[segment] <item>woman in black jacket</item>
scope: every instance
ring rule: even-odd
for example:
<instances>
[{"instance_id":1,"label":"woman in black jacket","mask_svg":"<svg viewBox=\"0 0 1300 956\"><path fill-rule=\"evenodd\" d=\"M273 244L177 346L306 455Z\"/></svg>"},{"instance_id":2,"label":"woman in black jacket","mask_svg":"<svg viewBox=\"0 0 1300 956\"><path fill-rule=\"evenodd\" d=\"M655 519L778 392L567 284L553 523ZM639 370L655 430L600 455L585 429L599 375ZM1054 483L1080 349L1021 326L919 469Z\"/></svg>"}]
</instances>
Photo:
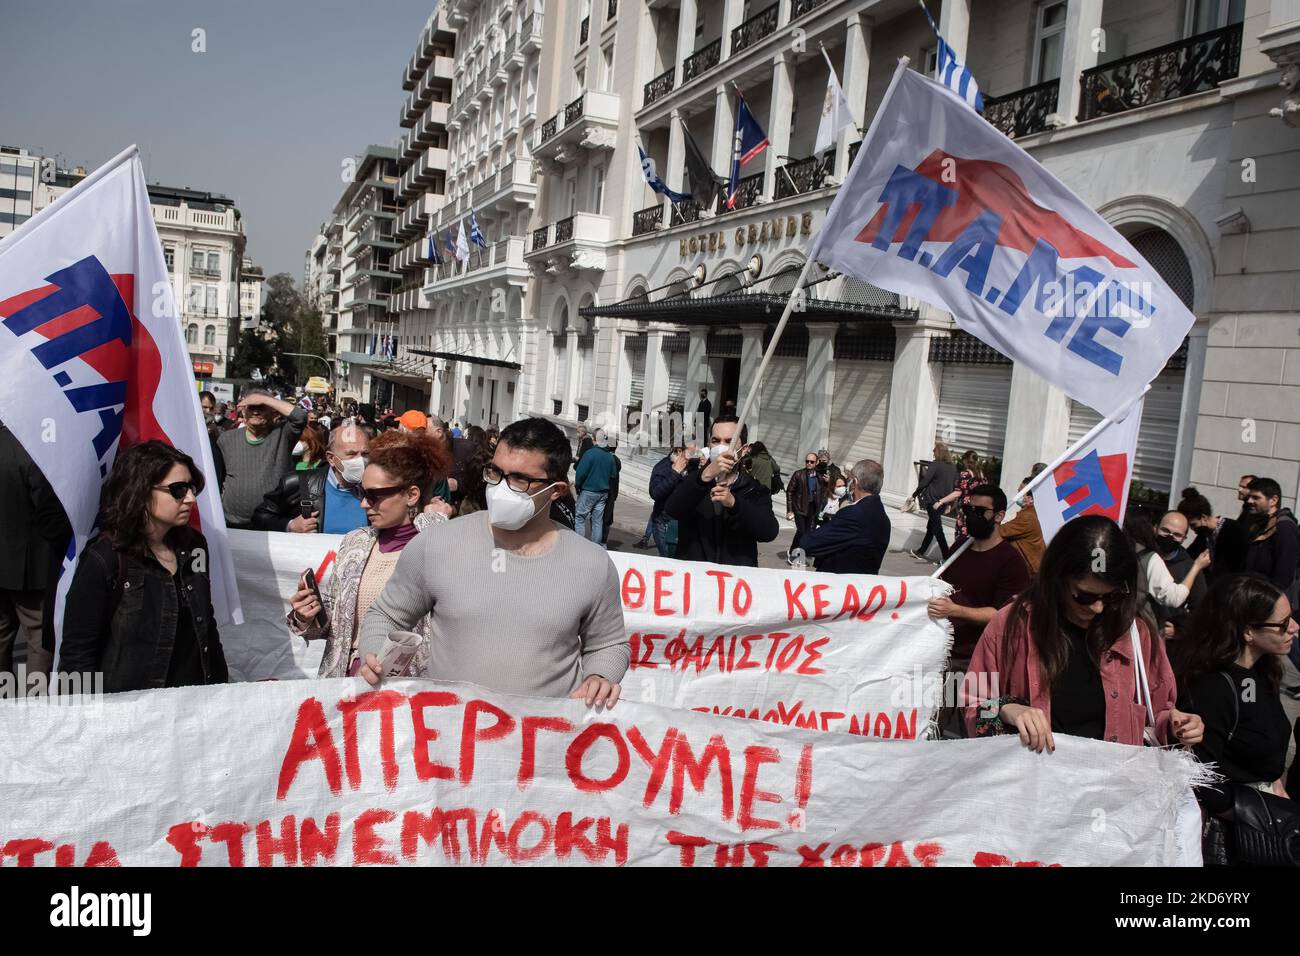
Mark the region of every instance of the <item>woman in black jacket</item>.
<instances>
[{"instance_id":1,"label":"woman in black jacket","mask_svg":"<svg viewBox=\"0 0 1300 956\"><path fill-rule=\"evenodd\" d=\"M83 551L67 595L59 668L62 672L88 675L102 671L105 692L113 692L227 682L228 674L211 603L207 548L204 536L188 525L205 481L190 457L160 441L151 440L120 451L102 493L98 535Z\"/></svg>"},{"instance_id":2,"label":"woman in black jacket","mask_svg":"<svg viewBox=\"0 0 1300 956\"><path fill-rule=\"evenodd\" d=\"M933 451L934 457L925 470L924 475L913 494L917 502L925 508L927 515L927 523L925 535L918 550L910 553L919 560L929 561L927 555L932 539L938 543L943 561L949 557L949 547L942 521L942 508L938 503L953 493L957 480L957 471L951 461L947 445L937 441Z\"/></svg>"},{"instance_id":3,"label":"woman in black jacket","mask_svg":"<svg viewBox=\"0 0 1300 956\"><path fill-rule=\"evenodd\" d=\"M1201 716L1205 725L1203 742L1194 749L1199 760L1214 763L1227 780L1287 797L1282 781L1291 729L1280 699L1281 658L1286 655L1298 632L1286 595L1269 581L1254 575L1239 575L1218 580L1193 615L1180 639L1169 642L1169 654L1180 692L1177 708ZM1199 787L1197 796L1206 812L1223 815L1233 808L1232 788L1223 785Z\"/></svg>"}]
</instances>

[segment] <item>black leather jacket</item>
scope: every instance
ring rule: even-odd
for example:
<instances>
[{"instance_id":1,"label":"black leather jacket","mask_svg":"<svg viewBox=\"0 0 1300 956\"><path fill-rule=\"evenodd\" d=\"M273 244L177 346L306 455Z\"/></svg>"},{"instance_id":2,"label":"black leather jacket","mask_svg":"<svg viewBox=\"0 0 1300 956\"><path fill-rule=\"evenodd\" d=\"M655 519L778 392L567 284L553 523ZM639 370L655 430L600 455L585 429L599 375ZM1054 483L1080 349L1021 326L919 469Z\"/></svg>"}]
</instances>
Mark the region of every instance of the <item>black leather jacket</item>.
<instances>
[{"instance_id":1,"label":"black leather jacket","mask_svg":"<svg viewBox=\"0 0 1300 956\"><path fill-rule=\"evenodd\" d=\"M102 670L106 693L165 687L181 610L171 574L151 556L144 558L118 551L102 536L89 543L78 564L66 601L59 672L89 675ZM228 673L211 602L206 541L200 533L186 528L176 549L183 590L199 646L205 684L227 683Z\"/></svg>"},{"instance_id":2,"label":"black leather jacket","mask_svg":"<svg viewBox=\"0 0 1300 956\"><path fill-rule=\"evenodd\" d=\"M324 465L310 470L288 472L282 478L276 488L266 494L262 503L256 508L252 517L252 527L256 530L285 532L290 519L301 516L301 502L306 499L314 503L313 511L318 511L318 528L324 528L326 502L325 485L329 470L329 466Z\"/></svg>"}]
</instances>

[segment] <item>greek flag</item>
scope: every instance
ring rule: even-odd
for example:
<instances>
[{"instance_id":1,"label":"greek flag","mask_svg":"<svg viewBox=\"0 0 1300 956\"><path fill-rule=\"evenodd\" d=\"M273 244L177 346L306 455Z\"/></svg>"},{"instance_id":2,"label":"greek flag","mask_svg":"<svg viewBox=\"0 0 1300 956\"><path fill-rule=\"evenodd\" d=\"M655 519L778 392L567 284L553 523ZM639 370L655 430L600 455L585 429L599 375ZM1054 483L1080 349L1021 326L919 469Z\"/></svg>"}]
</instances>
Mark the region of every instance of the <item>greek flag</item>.
<instances>
[{"instance_id":1,"label":"greek flag","mask_svg":"<svg viewBox=\"0 0 1300 956\"><path fill-rule=\"evenodd\" d=\"M979 113L983 112L983 98L977 84L968 68L959 61L955 53L943 38L939 35L937 54L937 77L941 83L954 91Z\"/></svg>"},{"instance_id":2,"label":"greek flag","mask_svg":"<svg viewBox=\"0 0 1300 956\"><path fill-rule=\"evenodd\" d=\"M471 226L469 239L475 244L483 248L487 248L488 244L479 229L473 208L471 208L470 224Z\"/></svg>"}]
</instances>

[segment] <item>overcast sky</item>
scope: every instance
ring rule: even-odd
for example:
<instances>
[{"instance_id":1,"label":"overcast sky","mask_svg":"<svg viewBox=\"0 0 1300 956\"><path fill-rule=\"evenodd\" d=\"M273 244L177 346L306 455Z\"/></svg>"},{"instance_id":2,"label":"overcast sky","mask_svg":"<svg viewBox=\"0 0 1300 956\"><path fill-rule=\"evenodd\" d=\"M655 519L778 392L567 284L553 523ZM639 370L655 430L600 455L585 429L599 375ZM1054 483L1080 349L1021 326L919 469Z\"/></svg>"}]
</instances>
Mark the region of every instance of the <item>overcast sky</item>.
<instances>
[{"instance_id":1,"label":"overcast sky","mask_svg":"<svg viewBox=\"0 0 1300 956\"><path fill-rule=\"evenodd\" d=\"M434 0L59 0L0 0L0 143L58 156L61 165L95 167L134 142L140 146L147 181L224 193L240 207L250 254L268 273L289 272L299 284L308 243L343 191L342 160L373 143L387 144L399 133L398 112L406 96L400 80ZM192 52L192 30L206 30L206 53Z\"/></svg>"}]
</instances>

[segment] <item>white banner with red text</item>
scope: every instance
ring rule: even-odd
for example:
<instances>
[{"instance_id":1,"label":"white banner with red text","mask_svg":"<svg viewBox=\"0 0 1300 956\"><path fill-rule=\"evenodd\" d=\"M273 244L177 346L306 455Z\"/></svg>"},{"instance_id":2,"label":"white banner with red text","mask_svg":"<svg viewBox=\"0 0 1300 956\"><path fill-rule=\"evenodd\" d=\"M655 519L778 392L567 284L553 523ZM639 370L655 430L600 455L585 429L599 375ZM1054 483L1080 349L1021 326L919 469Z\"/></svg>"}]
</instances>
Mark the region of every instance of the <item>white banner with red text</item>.
<instances>
[{"instance_id":1,"label":"white banner with red text","mask_svg":"<svg viewBox=\"0 0 1300 956\"><path fill-rule=\"evenodd\" d=\"M610 711L588 709L579 701L508 696L470 685L406 679L374 689L353 678L158 690L117 695L25 700L0 707L0 865L303 866L362 864L520 864L708 866L1169 865L1188 859L1177 835L1180 807L1202 771L1186 752L1058 737L1055 753L1033 754L1014 737L946 742L886 742L622 701Z\"/></svg>"},{"instance_id":2,"label":"white banner with red text","mask_svg":"<svg viewBox=\"0 0 1300 956\"><path fill-rule=\"evenodd\" d=\"M926 577L900 578L722 566L611 551L618 572L632 659L623 681L624 698L808 728L895 739L920 737L942 700L941 674L951 642L950 629L927 616L926 601L949 591L945 583ZM290 597L303 570L311 567L325 589L340 536L234 531L230 532L245 622L221 632L232 681L315 677L324 644L291 637L284 623Z\"/></svg>"}]
</instances>

